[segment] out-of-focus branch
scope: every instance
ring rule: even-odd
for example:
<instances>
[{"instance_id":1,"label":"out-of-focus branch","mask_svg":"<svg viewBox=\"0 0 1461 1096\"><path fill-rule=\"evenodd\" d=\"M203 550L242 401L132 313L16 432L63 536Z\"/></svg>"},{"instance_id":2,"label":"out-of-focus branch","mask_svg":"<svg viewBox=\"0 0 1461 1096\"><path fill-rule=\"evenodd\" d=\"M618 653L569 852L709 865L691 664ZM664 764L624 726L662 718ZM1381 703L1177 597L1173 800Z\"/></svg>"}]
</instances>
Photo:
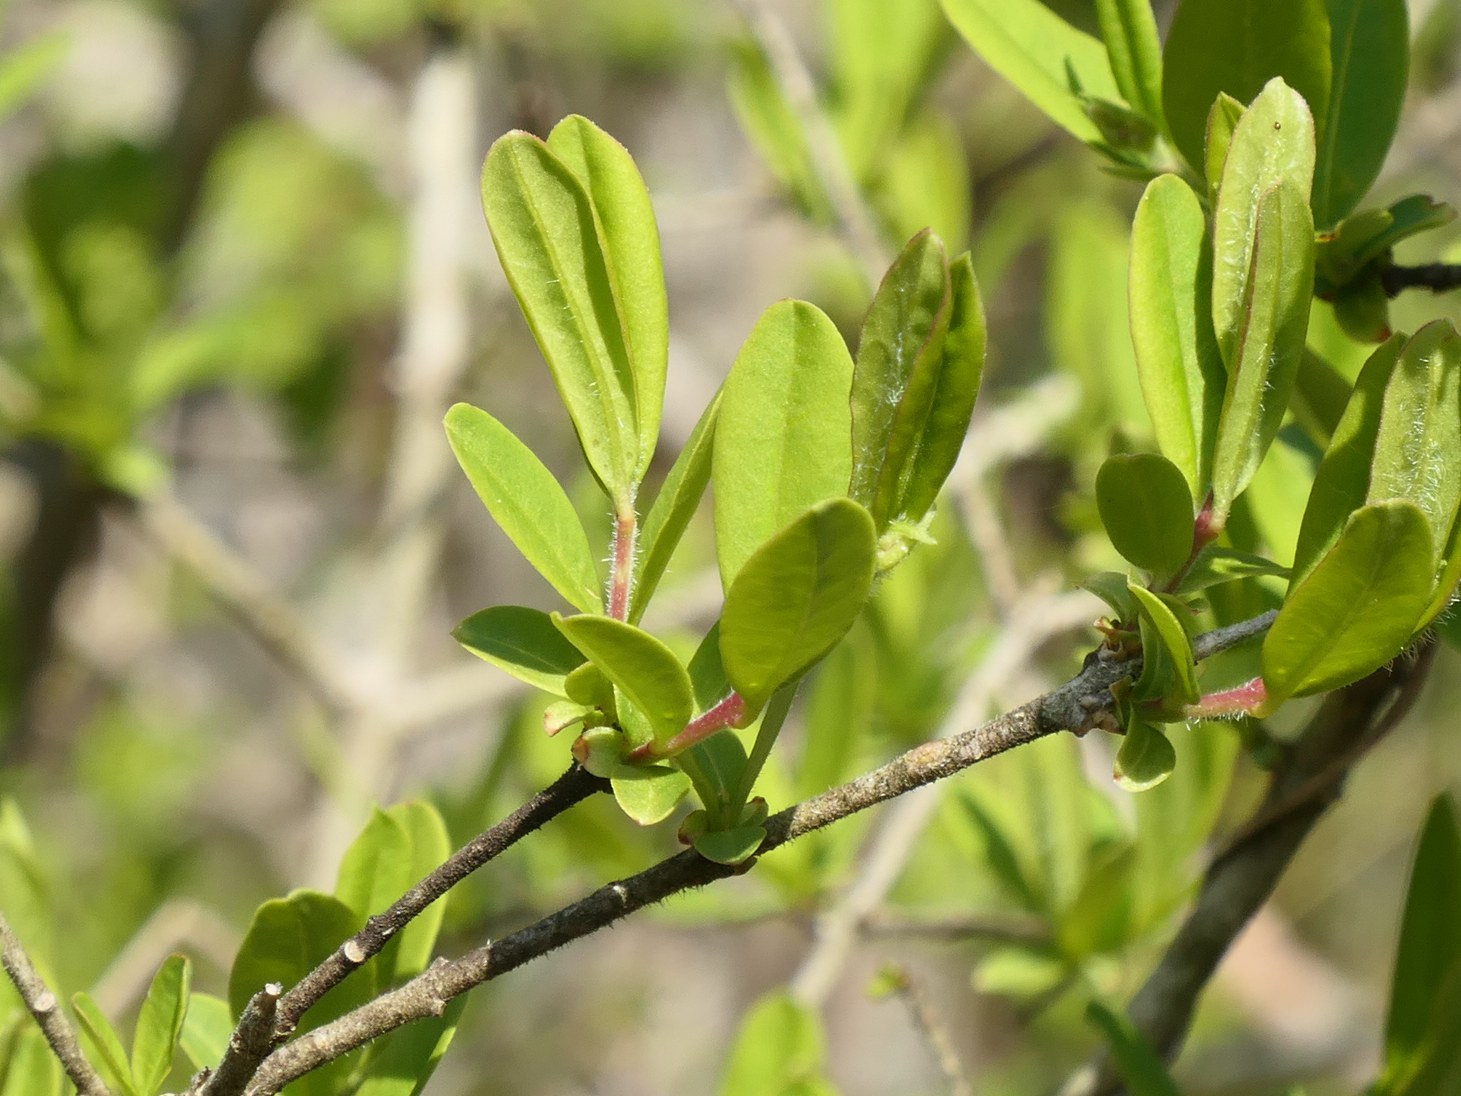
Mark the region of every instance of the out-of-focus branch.
<instances>
[{"instance_id":1,"label":"out-of-focus branch","mask_svg":"<svg viewBox=\"0 0 1461 1096\"><path fill-rule=\"evenodd\" d=\"M76 1035L61 1009L57 997L45 984L4 915L0 912L0 960L22 999L80 1096L111 1096L110 1091L81 1051Z\"/></svg>"},{"instance_id":2,"label":"out-of-focus branch","mask_svg":"<svg viewBox=\"0 0 1461 1096\"><path fill-rule=\"evenodd\" d=\"M1461 288L1461 264L1439 263L1430 263L1411 266L1390 264L1383 267L1380 276L1381 284L1386 295L1392 298L1407 289L1418 288L1428 289L1435 294Z\"/></svg>"},{"instance_id":3,"label":"out-of-focus branch","mask_svg":"<svg viewBox=\"0 0 1461 1096\"><path fill-rule=\"evenodd\" d=\"M973 1096L974 1088L960 1060L947 1027L930 997L918 981L907 972L901 969L893 973L895 995L904 1003L915 1026L926 1042L947 1082L951 1096Z\"/></svg>"},{"instance_id":4,"label":"out-of-focus branch","mask_svg":"<svg viewBox=\"0 0 1461 1096\"><path fill-rule=\"evenodd\" d=\"M1352 766L1405 716L1418 696L1436 652L1434 638L1427 638L1411 653L1354 684L1329 695L1276 772L1267 795L1255 815L1209 867L1193 909L1155 969L1127 1009L1138 1031L1167 1058L1174 1057L1185 1037L1199 997L1231 943L1267 899L1310 831L1341 793ZM1108 1072L1092 1085L1067 1086L1070 1094L1094 1091L1110 1096L1123 1090Z\"/></svg>"},{"instance_id":5,"label":"out-of-focus branch","mask_svg":"<svg viewBox=\"0 0 1461 1096\"><path fill-rule=\"evenodd\" d=\"M608 884L587 897L497 941L490 942L454 960L441 959L412 981L274 1051L266 1060L247 1091L248 1096L269 1096L296 1078L385 1033L414 1020L442 1014L451 998L678 892L747 870L748 866L730 867L706 860L690 849L627 879ZM1064 729L1086 730L1110 715L1110 685L1140 671L1140 658L1110 659L1094 653L1076 679L1008 713L950 738L923 743L867 774L768 818L762 854L850 815L956 773L990 757ZM1206 634L1194 640L1194 654L1201 660L1266 632L1275 614L1269 613Z\"/></svg>"}]
</instances>

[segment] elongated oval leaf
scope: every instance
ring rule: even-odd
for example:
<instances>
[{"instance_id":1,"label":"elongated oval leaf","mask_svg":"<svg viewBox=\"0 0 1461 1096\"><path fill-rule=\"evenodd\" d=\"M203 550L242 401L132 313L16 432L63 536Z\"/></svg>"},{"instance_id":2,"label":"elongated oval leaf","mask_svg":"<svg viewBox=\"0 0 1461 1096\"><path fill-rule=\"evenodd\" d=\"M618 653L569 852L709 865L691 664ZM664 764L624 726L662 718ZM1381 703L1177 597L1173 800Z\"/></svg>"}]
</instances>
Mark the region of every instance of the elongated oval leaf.
<instances>
[{"instance_id":1,"label":"elongated oval leaf","mask_svg":"<svg viewBox=\"0 0 1461 1096\"><path fill-rule=\"evenodd\" d=\"M1205 175L1210 195L1216 195L1220 187L1227 156L1235 129L1246 109L1246 105L1227 93L1221 93L1213 103L1206 122L1204 160Z\"/></svg>"},{"instance_id":2,"label":"elongated oval leaf","mask_svg":"<svg viewBox=\"0 0 1461 1096\"><path fill-rule=\"evenodd\" d=\"M1172 462L1157 454L1118 454L1107 459L1096 474L1096 500L1103 524L1118 553L1137 566L1160 575L1172 575L1186 563L1193 549L1194 519L1190 489L1181 471Z\"/></svg>"},{"instance_id":3,"label":"elongated oval leaf","mask_svg":"<svg viewBox=\"0 0 1461 1096\"><path fill-rule=\"evenodd\" d=\"M720 628L720 646L725 672L746 703L748 713L758 712L777 688L803 673L841 639L862 609L870 592L876 555L876 534L869 513L856 503L844 498L821 502L799 516L767 542L745 563L728 592Z\"/></svg>"},{"instance_id":4,"label":"elongated oval leaf","mask_svg":"<svg viewBox=\"0 0 1461 1096\"><path fill-rule=\"evenodd\" d=\"M672 556L699 504L710 479L715 431L722 394L718 391L697 423L663 483L644 521L638 544L638 561L629 616L630 623L637 623L664 573Z\"/></svg>"},{"instance_id":5,"label":"elongated oval leaf","mask_svg":"<svg viewBox=\"0 0 1461 1096\"><path fill-rule=\"evenodd\" d=\"M986 350L986 318L970 254L966 252L950 264L951 309L937 380L918 439L917 449L910 461L896 512L907 520L918 521L928 512L955 464L966 437L982 379Z\"/></svg>"},{"instance_id":6,"label":"elongated oval leaf","mask_svg":"<svg viewBox=\"0 0 1461 1096\"><path fill-rule=\"evenodd\" d=\"M589 613L601 607L599 573L585 532L562 487L537 457L501 423L481 409L460 403L450 408L445 421L449 441L461 467L494 519L533 566L574 606Z\"/></svg>"},{"instance_id":7,"label":"elongated oval leaf","mask_svg":"<svg viewBox=\"0 0 1461 1096\"><path fill-rule=\"evenodd\" d=\"M770 537L815 502L846 494L851 472L851 432L849 399L853 364L839 333L828 317L813 305L788 299L768 308L742 347L726 381L713 446L712 466L717 553L723 584L728 589L744 562Z\"/></svg>"},{"instance_id":8,"label":"elongated oval leaf","mask_svg":"<svg viewBox=\"0 0 1461 1096\"><path fill-rule=\"evenodd\" d=\"M616 505L625 510L631 503L640 460L634 381L628 350L591 199L576 175L539 138L515 131L498 139L489 151L482 174L483 201L488 223L503 269L548 364L575 427L589 465Z\"/></svg>"},{"instance_id":9,"label":"elongated oval leaf","mask_svg":"<svg viewBox=\"0 0 1461 1096\"><path fill-rule=\"evenodd\" d=\"M553 621L562 633L589 658L650 722L655 740L663 743L683 729L693 710L691 682L685 667L661 641L633 625L604 616L586 615L564 618L554 614Z\"/></svg>"},{"instance_id":10,"label":"elongated oval leaf","mask_svg":"<svg viewBox=\"0 0 1461 1096\"><path fill-rule=\"evenodd\" d=\"M468 1000L467 995L460 995L448 1002L442 1015L415 1021L388 1034L382 1042L374 1044L366 1078L354 1092L354 1096L420 1096L454 1037L459 1020Z\"/></svg>"},{"instance_id":11,"label":"elongated oval leaf","mask_svg":"<svg viewBox=\"0 0 1461 1096\"><path fill-rule=\"evenodd\" d=\"M517 606L494 606L467 617L453 632L453 637L467 650L528 684L562 697L569 697L565 682L566 676L585 663L584 655L557 630L548 614L535 609Z\"/></svg>"},{"instance_id":12,"label":"elongated oval leaf","mask_svg":"<svg viewBox=\"0 0 1461 1096\"><path fill-rule=\"evenodd\" d=\"M1140 792L1154 787L1166 780L1175 767L1176 757L1174 748L1163 732L1155 726L1140 718L1132 718L1128 722L1115 762L1113 776L1117 783L1127 791Z\"/></svg>"},{"instance_id":13,"label":"elongated oval leaf","mask_svg":"<svg viewBox=\"0 0 1461 1096\"><path fill-rule=\"evenodd\" d=\"M1281 425L1304 351L1313 282L1313 229L1307 202L1292 183L1285 181L1263 195L1255 225L1248 278L1242 283L1241 326L1236 333L1214 451L1212 479L1214 517L1219 526L1225 521L1233 501L1247 486Z\"/></svg>"},{"instance_id":14,"label":"elongated oval leaf","mask_svg":"<svg viewBox=\"0 0 1461 1096\"><path fill-rule=\"evenodd\" d=\"M617 803L624 812L637 823L644 826L653 825L667 818L691 788L691 781L685 773L667 765L638 766L621 764L615 768L611 776L612 789Z\"/></svg>"},{"instance_id":15,"label":"elongated oval leaf","mask_svg":"<svg viewBox=\"0 0 1461 1096\"><path fill-rule=\"evenodd\" d=\"M1162 47L1150 0L1096 0L1096 13L1115 81L1123 97L1130 106L1164 129L1161 87Z\"/></svg>"},{"instance_id":16,"label":"elongated oval leaf","mask_svg":"<svg viewBox=\"0 0 1461 1096\"><path fill-rule=\"evenodd\" d=\"M1193 499L1201 499L1206 493L1226 377L1213 331L1210 311L1212 258L1203 209L1192 189L1176 175L1162 175L1150 183L1138 206L1133 225L1128 285L1131 331L1142 392L1161 453L1181 470Z\"/></svg>"},{"instance_id":17,"label":"elongated oval leaf","mask_svg":"<svg viewBox=\"0 0 1461 1096\"><path fill-rule=\"evenodd\" d=\"M638 443L638 461L634 470L636 482L643 477L657 445L668 356L668 310L658 229L648 191L629 152L616 140L583 116L571 115L559 122L548 136L548 148L574 173L586 192L595 213L608 276L631 367Z\"/></svg>"},{"instance_id":18,"label":"elongated oval leaf","mask_svg":"<svg viewBox=\"0 0 1461 1096\"><path fill-rule=\"evenodd\" d=\"M1181 1096L1180 1091L1168 1073L1158 1052L1146 1041L1127 1017L1115 1013L1093 1000L1087 1009L1087 1019L1101 1028L1111 1047L1113 1059L1132 1096Z\"/></svg>"},{"instance_id":19,"label":"elongated oval leaf","mask_svg":"<svg viewBox=\"0 0 1461 1096\"><path fill-rule=\"evenodd\" d=\"M852 469L848 494L869 509L881 530L892 517L905 462L921 432L941 360L950 311L949 273L942 242L926 228L910 241L888 269L874 297L860 334L851 387ZM895 442L895 421L901 429Z\"/></svg>"},{"instance_id":20,"label":"elongated oval leaf","mask_svg":"<svg viewBox=\"0 0 1461 1096\"><path fill-rule=\"evenodd\" d=\"M1174 686L1167 698L1176 706L1195 703L1199 697L1196 676L1196 667L1189 635L1173 609L1163 598L1141 586L1129 583L1129 591L1139 604L1142 615L1151 624L1151 628L1166 654ZM1144 651L1147 634L1144 630Z\"/></svg>"},{"instance_id":21,"label":"elongated oval leaf","mask_svg":"<svg viewBox=\"0 0 1461 1096\"><path fill-rule=\"evenodd\" d=\"M741 785L747 762L747 754L739 738L727 729L714 734L676 755L675 762L691 780L713 825L724 826L737 820L724 817L728 811L740 806L734 799Z\"/></svg>"},{"instance_id":22,"label":"elongated oval leaf","mask_svg":"<svg viewBox=\"0 0 1461 1096\"><path fill-rule=\"evenodd\" d=\"M72 997L73 1009L79 1022L80 1034L90 1050L88 1056L106 1081L121 1096L142 1096L133 1078L125 1049L115 1030L91 997L83 991Z\"/></svg>"},{"instance_id":23,"label":"elongated oval leaf","mask_svg":"<svg viewBox=\"0 0 1461 1096\"><path fill-rule=\"evenodd\" d=\"M1262 673L1272 703L1337 688L1363 677L1395 657L1405 645L1430 600L1434 584L1434 545L1429 523L1419 508L1404 500L1364 506L1353 514L1336 544L1289 595L1263 642Z\"/></svg>"},{"instance_id":24,"label":"elongated oval leaf","mask_svg":"<svg viewBox=\"0 0 1461 1096\"><path fill-rule=\"evenodd\" d=\"M180 1040L181 1048L195 1070L214 1068L222 1059L234 1027L234 1021L228 1002L218 996L202 993L193 993L190 997Z\"/></svg>"},{"instance_id":25,"label":"elongated oval leaf","mask_svg":"<svg viewBox=\"0 0 1461 1096\"><path fill-rule=\"evenodd\" d=\"M1331 79L1329 23L1324 0L1182 0L1168 33L1163 58L1163 102L1167 121L1179 152L1195 167L1203 164L1203 137L1211 106L1220 93L1225 93L1248 104L1273 77L1281 77L1304 97L1317 116L1324 116Z\"/></svg>"},{"instance_id":26,"label":"elongated oval leaf","mask_svg":"<svg viewBox=\"0 0 1461 1096\"><path fill-rule=\"evenodd\" d=\"M1332 85L1320 132L1314 184L1313 204L1316 227L1329 228L1355 208L1377 176L1394 135L1408 79L1409 35L1405 0L1328 0Z\"/></svg>"},{"instance_id":27,"label":"elongated oval leaf","mask_svg":"<svg viewBox=\"0 0 1461 1096\"><path fill-rule=\"evenodd\" d=\"M1101 132L1085 113L1078 95L1070 87L1071 73L1086 95L1113 101L1120 95L1102 42L1070 25L1037 0L941 0L945 12L957 31L991 68L1005 78L1051 119L1083 142L1101 142Z\"/></svg>"},{"instance_id":28,"label":"elongated oval leaf","mask_svg":"<svg viewBox=\"0 0 1461 1096\"><path fill-rule=\"evenodd\" d=\"M172 955L165 960L151 984L136 1021L131 1058L133 1076L140 1091L148 1096L159 1091L171 1070L189 1003L191 971L190 961L184 955Z\"/></svg>"}]
</instances>

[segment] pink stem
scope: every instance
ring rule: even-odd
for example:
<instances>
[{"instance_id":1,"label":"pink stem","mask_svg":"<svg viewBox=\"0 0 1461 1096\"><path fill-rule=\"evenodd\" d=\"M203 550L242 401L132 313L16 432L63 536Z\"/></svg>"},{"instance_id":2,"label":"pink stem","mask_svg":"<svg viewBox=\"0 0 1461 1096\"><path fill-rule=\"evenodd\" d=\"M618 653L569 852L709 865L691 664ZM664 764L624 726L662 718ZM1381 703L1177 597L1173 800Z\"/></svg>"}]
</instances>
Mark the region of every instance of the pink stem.
<instances>
[{"instance_id":1,"label":"pink stem","mask_svg":"<svg viewBox=\"0 0 1461 1096\"><path fill-rule=\"evenodd\" d=\"M625 760L632 763L655 757L670 756L687 748L725 728L735 726L745 713L745 702L737 692L733 691L722 700L689 722L685 729L658 748L653 741L644 743L627 754Z\"/></svg>"},{"instance_id":2,"label":"pink stem","mask_svg":"<svg viewBox=\"0 0 1461 1096\"><path fill-rule=\"evenodd\" d=\"M1269 700L1265 684L1260 676L1233 688L1201 697L1198 702L1183 709L1183 715L1192 718L1210 718L1255 713Z\"/></svg>"},{"instance_id":3,"label":"pink stem","mask_svg":"<svg viewBox=\"0 0 1461 1096\"><path fill-rule=\"evenodd\" d=\"M624 621L628 619L637 533L637 518L632 509L616 514L613 538L612 561L611 559L607 611L609 616L617 620Z\"/></svg>"}]
</instances>

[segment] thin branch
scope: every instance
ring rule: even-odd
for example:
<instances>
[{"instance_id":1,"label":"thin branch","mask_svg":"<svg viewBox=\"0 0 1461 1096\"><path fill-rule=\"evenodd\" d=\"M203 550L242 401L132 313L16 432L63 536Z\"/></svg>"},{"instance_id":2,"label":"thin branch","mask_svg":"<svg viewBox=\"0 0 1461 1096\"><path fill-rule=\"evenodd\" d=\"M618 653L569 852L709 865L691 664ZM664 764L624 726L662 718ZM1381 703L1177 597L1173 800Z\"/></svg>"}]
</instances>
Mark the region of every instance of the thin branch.
<instances>
[{"instance_id":1,"label":"thin branch","mask_svg":"<svg viewBox=\"0 0 1461 1096\"><path fill-rule=\"evenodd\" d=\"M243 1090L273 1046L273 1038L278 1004L284 988L278 983L269 983L251 997L230 1039L227 1049L218 1067L211 1075L200 1074L201 1085L196 1081L190 1092L196 1091L196 1096L233 1096Z\"/></svg>"},{"instance_id":2,"label":"thin branch","mask_svg":"<svg viewBox=\"0 0 1461 1096\"><path fill-rule=\"evenodd\" d=\"M605 885L583 899L497 941L490 942L453 960L441 959L412 981L293 1041L270 1054L247 1092L249 1096L269 1096L296 1078L385 1033L417 1019L441 1015L450 999L673 894L748 870L749 865L730 867L709 861L690 849L627 879ZM918 745L878 769L768 818L762 854L857 812L959 772L983 760L1064 729L1085 731L1109 717L1110 685L1140 670L1140 658L1108 659L1097 652L1088 657L1080 674L1059 688L982 725L949 738ZM1206 634L1193 641L1196 656L1203 659L1264 633L1276 614L1269 613Z\"/></svg>"},{"instance_id":3,"label":"thin branch","mask_svg":"<svg viewBox=\"0 0 1461 1096\"><path fill-rule=\"evenodd\" d=\"M1381 284L1387 297L1393 298L1406 289L1419 288L1428 289L1434 294L1461 288L1461 264L1439 262L1412 266L1393 264L1383 266L1380 273Z\"/></svg>"},{"instance_id":4,"label":"thin branch","mask_svg":"<svg viewBox=\"0 0 1461 1096\"><path fill-rule=\"evenodd\" d=\"M925 1040L948 1084L951 1096L973 1096L974 1089L955 1048L947 1027L922 985L907 972L900 969L895 974L896 983L894 992L907 1008L913 1024Z\"/></svg>"},{"instance_id":5,"label":"thin branch","mask_svg":"<svg viewBox=\"0 0 1461 1096\"><path fill-rule=\"evenodd\" d=\"M954 943L985 942L1026 945L1047 945L1052 942L1048 925L1038 919L1007 916L969 916L936 918L899 916L879 913L870 915L862 922L862 931L867 937L905 938Z\"/></svg>"},{"instance_id":6,"label":"thin branch","mask_svg":"<svg viewBox=\"0 0 1461 1096\"><path fill-rule=\"evenodd\" d=\"M75 1033L60 1007L57 997L45 984L4 915L0 913L0 960L22 999L80 1096L111 1096L110 1091L82 1052Z\"/></svg>"},{"instance_id":7,"label":"thin branch","mask_svg":"<svg viewBox=\"0 0 1461 1096\"><path fill-rule=\"evenodd\" d=\"M1355 762L1397 724L1413 704L1433 660L1436 642L1429 637L1411 654L1360 681L1328 696L1280 767L1255 818L1209 867L1194 907L1158 965L1127 1009L1136 1029L1169 1059L1179 1050L1202 992L1233 940L1268 898L1309 832L1341 792L1344 781ZM1094 1089L1106 1095L1122 1091L1114 1078L1104 1074Z\"/></svg>"}]
</instances>

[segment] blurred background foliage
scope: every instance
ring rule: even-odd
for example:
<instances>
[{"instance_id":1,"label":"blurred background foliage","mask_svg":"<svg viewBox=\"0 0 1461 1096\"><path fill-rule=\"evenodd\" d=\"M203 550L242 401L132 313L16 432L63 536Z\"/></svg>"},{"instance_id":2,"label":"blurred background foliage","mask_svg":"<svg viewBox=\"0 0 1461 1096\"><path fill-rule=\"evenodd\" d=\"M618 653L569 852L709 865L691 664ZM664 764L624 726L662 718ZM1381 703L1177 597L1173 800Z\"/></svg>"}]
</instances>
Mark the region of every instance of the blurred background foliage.
<instances>
[{"instance_id":1,"label":"blurred background foliage","mask_svg":"<svg viewBox=\"0 0 1461 1096\"><path fill-rule=\"evenodd\" d=\"M253 906L296 885L325 885L372 803L429 797L462 842L562 772L567 750L541 733L542 703L450 643L456 620L489 603L555 604L483 514L447 454L438 419L453 398L487 405L562 473L576 464L546 373L498 269L473 192L491 138L580 111L626 142L651 187L664 240L673 330L661 476L761 310L782 295L809 297L855 333L870 287L837 231L836 202L790 132L800 123L773 62L725 4L651 0L7 0L0 22L0 902L52 978L125 1018L170 950L194 956L197 987L219 993ZM1256 799L1262 778L1238 742L1298 726L1290 711L1262 729L1206 725L1175 736L1182 758L1172 781L1135 799L1113 789L1108 743L1057 737L980 767L931 796L849 953L821 973L807 969L826 917L877 857L878 820L860 817L775 853L747 877L693 894L477 992L431 1093L714 1091L749 1002L784 985L827 1022L806 1036L807 1071L849 1094L939 1092L945 1082L904 994L870 993L873 973L891 961L922 987L981 1093L1049 1091L1099 1043L1084 1004L1130 994L1148 970L1210 849ZM1125 247L1139 186L1107 173L960 44L933 1L787 0L772 7L803 56L876 240L887 254L924 224L973 254L989 314L990 361L967 452L933 532L804 692L792 741L768 774L773 809L852 776L911 744L1016 704L1076 670L1098 603L1058 592L1116 561L1097 524L1089 486L1104 455L1147 432L1126 323ZM1455 653L1447 652L1419 711L1360 770L1218 977L1179 1075L1189 1093L1348 1092L1373 1072L1409 852L1428 798L1457 784ZM588 802L457 890L448 909L444 947L458 951L674 850L672 826L637 830L609 803ZM1461 197L1461 18L1451 0L1414 2L1412 88L1375 204L1418 191ZM1241 514L1255 543L1291 544L1314 451L1279 444ZM653 611L691 650L718 603L707 526L694 530ZM1318 303L1309 341L1350 377L1365 356ZM1395 303L1395 327L1461 313L1461 301L1410 294ZM1461 260L1455 226L1415 258ZM19 1030L9 987L0 987L0 1041ZM1091 4L1066 0L1049 6L1093 30ZM757 1066L735 1059L723 1091L752 1092L736 1080ZM590 482L570 487L584 508L601 505Z\"/></svg>"}]
</instances>

